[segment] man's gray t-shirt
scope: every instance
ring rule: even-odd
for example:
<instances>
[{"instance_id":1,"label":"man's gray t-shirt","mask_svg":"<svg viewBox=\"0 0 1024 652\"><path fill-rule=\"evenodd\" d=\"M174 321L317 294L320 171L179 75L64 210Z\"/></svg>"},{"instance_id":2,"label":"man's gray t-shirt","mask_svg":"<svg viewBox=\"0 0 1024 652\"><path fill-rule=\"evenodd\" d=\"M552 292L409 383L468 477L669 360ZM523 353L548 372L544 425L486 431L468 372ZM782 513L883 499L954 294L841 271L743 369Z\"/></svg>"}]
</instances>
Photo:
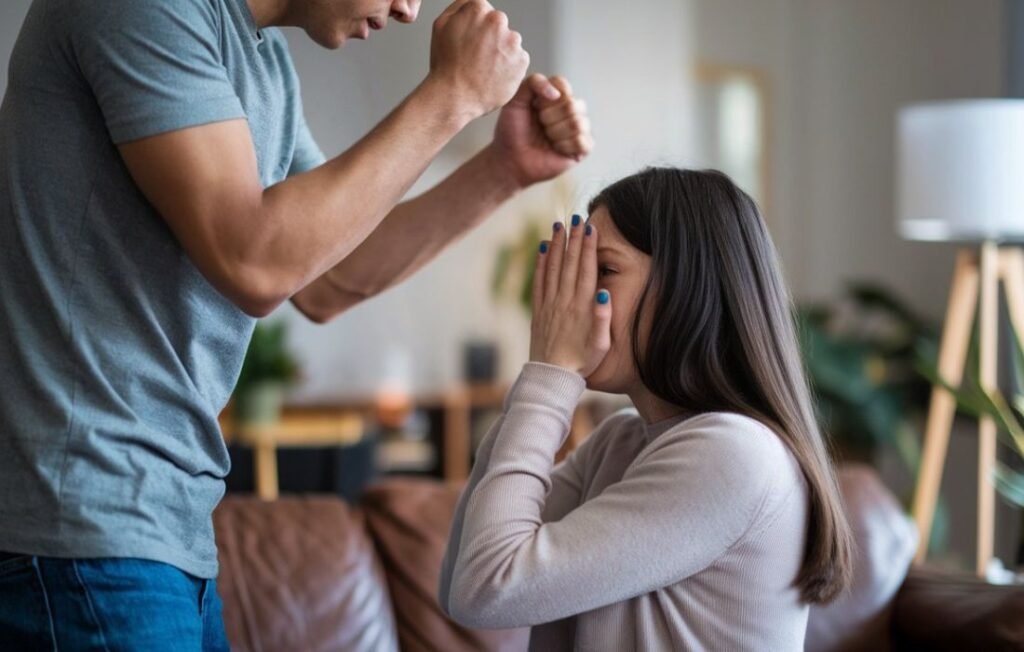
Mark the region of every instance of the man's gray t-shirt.
<instances>
[{"instance_id":1,"label":"man's gray t-shirt","mask_svg":"<svg viewBox=\"0 0 1024 652\"><path fill-rule=\"evenodd\" d=\"M145 137L220 120L248 119L263 185L268 186L324 162L304 123L297 78L282 34L274 29L258 31L245 0L34 0L11 58L9 78L0 118L0 551L60 557L134 557L166 562L198 577L215 577L218 567L210 514L221 498L229 461L216 418L234 386L254 322L208 283L131 179L115 145Z\"/></svg>"}]
</instances>

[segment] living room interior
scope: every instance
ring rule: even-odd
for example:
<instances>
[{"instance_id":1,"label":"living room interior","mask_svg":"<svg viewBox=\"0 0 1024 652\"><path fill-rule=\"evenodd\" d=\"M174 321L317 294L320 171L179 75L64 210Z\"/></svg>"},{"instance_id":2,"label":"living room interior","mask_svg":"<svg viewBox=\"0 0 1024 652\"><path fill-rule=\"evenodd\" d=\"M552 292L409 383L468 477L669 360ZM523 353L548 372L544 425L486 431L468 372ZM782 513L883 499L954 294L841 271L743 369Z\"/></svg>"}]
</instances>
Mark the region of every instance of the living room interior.
<instances>
[{"instance_id":1,"label":"living room interior","mask_svg":"<svg viewBox=\"0 0 1024 652\"><path fill-rule=\"evenodd\" d=\"M313 324L288 303L258 324L235 395L220 419L232 461L225 500L215 513L225 622L233 650L526 650L527 632L472 630L448 620L436 602L437 577L455 501L471 470L477 445L501 411L506 392L530 354L530 293L536 244L553 221L566 220L610 181L654 163L724 170L759 203L779 254L801 329L802 352L861 551L852 593L831 606L812 609L807 650L1024 649L1024 360L1014 329L1024 329L1024 211L1010 219L985 213L1000 171L1019 160L970 160L982 172L950 175L949 197L969 197L968 215L947 207L951 231L916 231L910 226L941 176L932 165L946 133L962 138L957 162L984 150L973 138L1024 144L1024 0L651 0L635 4L601 0L490 0L522 35L534 70L564 75L587 103L596 143L594 153L569 174L520 194L416 276L326 325ZM424 0L419 21L377 33L367 42L332 53L287 29L311 132L330 157L350 147L426 75L432 20L448 2ZM452 141L409 192L411 197L440 181L489 141L496 120L493 114L478 120ZM564 459L606 415L629 405L625 397L586 392L559 457ZM31 0L8 0L0 10L0 87L6 87L6 61ZM913 109L950 109L1006 110L1006 117L951 123L945 133ZM1006 199L1024 205L1007 180Z\"/></svg>"}]
</instances>

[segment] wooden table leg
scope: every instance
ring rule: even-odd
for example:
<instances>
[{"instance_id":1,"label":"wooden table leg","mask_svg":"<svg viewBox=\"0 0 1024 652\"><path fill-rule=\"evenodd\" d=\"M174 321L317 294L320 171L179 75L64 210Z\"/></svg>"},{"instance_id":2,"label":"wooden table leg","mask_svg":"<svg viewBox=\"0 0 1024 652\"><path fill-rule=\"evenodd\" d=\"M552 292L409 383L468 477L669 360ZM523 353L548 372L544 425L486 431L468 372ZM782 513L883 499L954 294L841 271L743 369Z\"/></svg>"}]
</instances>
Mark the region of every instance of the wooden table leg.
<instances>
[{"instance_id":1,"label":"wooden table leg","mask_svg":"<svg viewBox=\"0 0 1024 652\"><path fill-rule=\"evenodd\" d=\"M471 447L471 407L468 393L459 389L448 393L445 399L444 427L443 431L444 463L443 474L446 482L455 485L460 485L469 478Z\"/></svg>"},{"instance_id":2,"label":"wooden table leg","mask_svg":"<svg viewBox=\"0 0 1024 652\"><path fill-rule=\"evenodd\" d=\"M260 441L254 448L256 477L255 481L257 496L264 500L274 500L278 498L279 494L276 447L272 441Z\"/></svg>"}]
</instances>

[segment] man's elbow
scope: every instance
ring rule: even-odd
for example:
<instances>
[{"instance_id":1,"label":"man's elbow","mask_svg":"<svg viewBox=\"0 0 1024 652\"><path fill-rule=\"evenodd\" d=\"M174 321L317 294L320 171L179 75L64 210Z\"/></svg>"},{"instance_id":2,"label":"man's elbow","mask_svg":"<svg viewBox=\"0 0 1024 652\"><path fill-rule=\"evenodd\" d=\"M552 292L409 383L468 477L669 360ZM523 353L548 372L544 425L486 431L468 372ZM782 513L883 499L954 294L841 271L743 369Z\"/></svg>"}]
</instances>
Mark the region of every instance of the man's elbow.
<instances>
[{"instance_id":1,"label":"man's elbow","mask_svg":"<svg viewBox=\"0 0 1024 652\"><path fill-rule=\"evenodd\" d=\"M251 317L260 318L268 316L290 297L293 292L284 278L275 278L276 275L239 268L230 268L226 266L219 270L218 281L214 284L221 293L238 308Z\"/></svg>"},{"instance_id":2,"label":"man's elbow","mask_svg":"<svg viewBox=\"0 0 1024 652\"><path fill-rule=\"evenodd\" d=\"M291 297L291 301L298 311L311 321L317 324L325 324L354 306L369 298L370 294L339 287L324 277L320 278Z\"/></svg>"}]
</instances>

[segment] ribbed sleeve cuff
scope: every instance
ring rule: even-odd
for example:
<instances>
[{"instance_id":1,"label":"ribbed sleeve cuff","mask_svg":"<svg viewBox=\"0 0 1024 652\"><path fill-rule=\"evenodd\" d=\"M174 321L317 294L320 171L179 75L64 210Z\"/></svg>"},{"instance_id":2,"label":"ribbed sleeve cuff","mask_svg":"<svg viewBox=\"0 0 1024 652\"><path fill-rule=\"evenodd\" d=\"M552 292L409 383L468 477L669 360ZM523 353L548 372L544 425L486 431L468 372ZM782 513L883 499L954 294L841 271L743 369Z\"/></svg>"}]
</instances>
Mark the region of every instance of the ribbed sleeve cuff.
<instances>
[{"instance_id":1,"label":"ribbed sleeve cuff","mask_svg":"<svg viewBox=\"0 0 1024 652\"><path fill-rule=\"evenodd\" d=\"M507 395L505 405L506 412L513 403L525 403L544 406L560 412L569 421L586 386L584 378L577 373L558 366L536 362L528 362L524 366L520 374Z\"/></svg>"}]
</instances>

